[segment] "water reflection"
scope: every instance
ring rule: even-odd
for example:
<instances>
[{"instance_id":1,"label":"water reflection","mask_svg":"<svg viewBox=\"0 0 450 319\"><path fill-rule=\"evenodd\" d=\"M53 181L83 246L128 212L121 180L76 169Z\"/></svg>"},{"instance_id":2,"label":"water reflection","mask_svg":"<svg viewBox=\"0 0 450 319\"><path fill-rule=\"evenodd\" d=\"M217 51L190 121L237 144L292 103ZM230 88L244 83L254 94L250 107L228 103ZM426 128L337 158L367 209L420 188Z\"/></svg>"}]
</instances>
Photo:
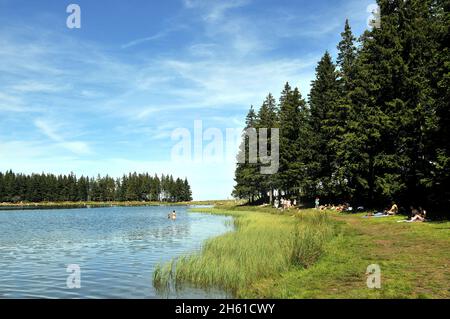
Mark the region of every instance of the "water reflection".
<instances>
[{"instance_id":1,"label":"water reflection","mask_svg":"<svg viewBox=\"0 0 450 319\"><path fill-rule=\"evenodd\" d=\"M229 218L202 214L188 213L186 207L107 207L109 208L54 210L20 211L0 212L0 298L159 298L152 286L151 280L154 268L158 263L168 261L173 258L199 249L204 240L231 229L226 223ZM67 273L66 268L68 264L78 264L81 268L81 289L69 290L66 286ZM171 297L201 298L206 297L224 297L223 293L215 291L207 292L195 289L186 289ZM177 210L177 221L167 220L167 211Z\"/></svg>"}]
</instances>

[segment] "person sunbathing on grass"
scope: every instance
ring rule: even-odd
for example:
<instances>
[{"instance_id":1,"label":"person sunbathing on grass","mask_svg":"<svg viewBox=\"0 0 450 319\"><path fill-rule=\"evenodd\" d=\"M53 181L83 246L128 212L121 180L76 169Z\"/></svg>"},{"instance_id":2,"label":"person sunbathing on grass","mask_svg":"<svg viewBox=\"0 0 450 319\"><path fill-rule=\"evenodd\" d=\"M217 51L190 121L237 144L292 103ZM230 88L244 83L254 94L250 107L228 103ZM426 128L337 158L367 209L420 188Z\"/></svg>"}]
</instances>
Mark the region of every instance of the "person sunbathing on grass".
<instances>
[{"instance_id":1,"label":"person sunbathing on grass","mask_svg":"<svg viewBox=\"0 0 450 319\"><path fill-rule=\"evenodd\" d=\"M364 218L377 217L377 218L380 217L386 217L393 216L388 214L387 213L388 209L383 210L385 211L379 212L369 213L365 216L363 216Z\"/></svg>"},{"instance_id":2,"label":"person sunbathing on grass","mask_svg":"<svg viewBox=\"0 0 450 319\"><path fill-rule=\"evenodd\" d=\"M415 215L411 218L411 222L424 222L426 219L426 211L421 207L420 206L418 210L415 209L411 212Z\"/></svg>"},{"instance_id":3,"label":"person sunbathing on grass","mask_svg":"<svg viewBox=\"0 0 450 319\"><path fill-rule=\"evenodd\" d=\"M395 202L392 202L392 206L389 210L389 208L385 208L383 211L379 212L372 213L367 215L367 217L384 217L393 216L397 214L399 210L398 207Z\"/></svg>"},{"instance_id":4,"label":"person sunbathing on grass","mask_svg":"<svg viewBox=\"0 0 450 319\"><path fill-rule=\"evenodd\" d=\"M410 206L411 212L411 218L406 220L401 220L397 222L405 222L409 223L414 222L425 222L426 220L426 211L421 207L418 208L420 209L417 209L412 206Z\"/></svg>"},{"instance_id":5,"label":"person sunbathing on grass","mask_svg":"<svg viewBox=\"0 0 450 319\"><path fill-rule=\"evenodd\" d=\"M419 214L419 210L414 207L415 206L410 206L411 214L411 221L412 219L413 218Z\"/></svg>"}]
</instances>

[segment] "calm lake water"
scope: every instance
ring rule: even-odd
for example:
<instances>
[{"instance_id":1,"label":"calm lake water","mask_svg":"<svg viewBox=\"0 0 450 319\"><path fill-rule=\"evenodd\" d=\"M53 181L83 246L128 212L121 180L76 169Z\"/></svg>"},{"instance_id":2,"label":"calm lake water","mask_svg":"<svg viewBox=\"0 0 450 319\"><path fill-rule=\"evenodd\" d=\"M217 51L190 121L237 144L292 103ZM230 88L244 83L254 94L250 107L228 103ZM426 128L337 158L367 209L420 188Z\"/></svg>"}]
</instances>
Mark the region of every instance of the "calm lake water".
<instances>
[{"instance_id":1,"label":"calm lake water","mask_svg":"<svg viewBox=\"0 0 450 319\"><path fill-rule=\"evenodd\" d=\"M187 212L188 207L161 207L113 207L109 208L11 211L0 211L0 298L168 298L157 294L152 285L153 270L157 264L198 250L206 239L219 235L231 229L228 217L218 216ZM216 291L205 291L197 289L185 289L180 292L171 294L169 298L214 298L227 297L224 293ZM79 264L81 271L81 289L68 289L66 282L69 275L66 271L69 264ZM167 214L174 209L177 211L177 221L167 220Z\"/></svg>"}]
</instances>

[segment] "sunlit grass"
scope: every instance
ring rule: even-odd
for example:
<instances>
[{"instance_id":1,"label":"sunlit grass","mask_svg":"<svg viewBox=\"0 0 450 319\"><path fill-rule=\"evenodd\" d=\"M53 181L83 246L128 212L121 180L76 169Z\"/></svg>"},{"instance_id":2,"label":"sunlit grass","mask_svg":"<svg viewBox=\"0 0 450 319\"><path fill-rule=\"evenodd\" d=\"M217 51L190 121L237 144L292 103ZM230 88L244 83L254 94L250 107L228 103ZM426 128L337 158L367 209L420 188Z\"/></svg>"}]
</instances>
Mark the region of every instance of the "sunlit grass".
<instances>
[{"instance_id":1,"label":"sunlit grass","mask_svg":"<svg viewBox=\"0 0 450 319\"><path fill-rule=\"evenodd\" d=\"M361 298L365 299L382 298L394 299L403 298L450 298L450 222L424 223L397 223L402 217L396 217L367 219L361 218L363 214L351 215L341 215L333 213L329 217L340 222L335 236L324 245L321 259L305 270L292 269L277 276L260 280L242 293L240 297L251 298L288 298L292 299L315 298ZM382 285L381 289L368 289L366 271L369 264L377 264L381 267Z\"/></svg>"},{"instance_id":2,"label":"sunlit grass","mask_svg":"<svg viewBox=\"0 0 450 319\"><path fill-rule=\"evenodd\" d=\"M207 241L200 252L193 255L181 257L171 263L157 267L154 276L154 284L157 289L163 290L169 288L172 282L176 288L188 284L203 288L212 287L221 288L237 296L240 291L252 285L255 281L288 271L294 267L306 268L315 263L322 254L324 244L331 237L333 232L332 221L323 213L311 211L294 215L296 216L274 215L254 212L228 211L217 209L201 209L202 212L216 213L234 216L235 231Z\"/></svg>"},{"instance_id":3,"label":"sunlit grass","mask_svg":"<svg viewBox=\"0 0 450 319\"><path fill-rule=\"evenodd\" d=\"M154 285L161 291L181 288L185 285L207 288L217 287L227 290L232 297L248 298L450 298L450 222L418 223L396 223L405 217L373 218L362 218L363 214L344 214L328 211L300 210L282 211L265 207L232 207L225 204L219 209L200 209L204 213L222 214L234 216L235 231L207 241L201 251L189 256L185 256L157 268L154 274ZM368 289L366 282L366 268L372 264L380 265L382 273L382 289Z\"/></svg>"}]
</instances>

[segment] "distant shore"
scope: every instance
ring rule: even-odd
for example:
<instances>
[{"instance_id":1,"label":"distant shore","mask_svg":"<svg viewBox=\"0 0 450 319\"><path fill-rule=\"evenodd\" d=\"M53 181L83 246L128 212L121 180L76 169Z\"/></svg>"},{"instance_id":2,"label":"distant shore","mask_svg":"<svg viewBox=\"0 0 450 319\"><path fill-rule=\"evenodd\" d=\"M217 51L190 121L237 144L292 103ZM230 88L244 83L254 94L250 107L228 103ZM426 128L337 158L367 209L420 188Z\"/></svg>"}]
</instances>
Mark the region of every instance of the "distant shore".
<instances>
[{"instance_id":1,"label":"distant shore","mask_svg":"<svg viewBox=\"0 0 450 319\"><path fill-rule=\"evenodd\" d=\"M85 202L40 202L36 203L26 202L12 203L6 202L0 203L0 210L34 209L39 209L76 208L89 208L112 207L116 206L119 207L129 207L152 206L177 206L200 205L215 205L219 206L230 201L220 200L212 200L210 201L201 201L179 202L163 202L129 201L121 202L117 201L103 202L95 202L91 201Z\"/></svg>"}]
</instances>

